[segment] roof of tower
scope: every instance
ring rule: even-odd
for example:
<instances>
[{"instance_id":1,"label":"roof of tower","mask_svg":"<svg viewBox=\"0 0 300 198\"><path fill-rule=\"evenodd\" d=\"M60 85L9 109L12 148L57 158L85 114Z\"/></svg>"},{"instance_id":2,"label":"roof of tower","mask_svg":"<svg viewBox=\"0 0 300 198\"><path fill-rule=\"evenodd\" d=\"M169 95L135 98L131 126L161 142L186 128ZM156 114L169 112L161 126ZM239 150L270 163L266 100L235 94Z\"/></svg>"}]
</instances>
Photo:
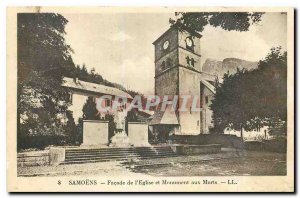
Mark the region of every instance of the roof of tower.
<instances>
[{"instance_id":1,"label":"roof of tower","mask_svg":"<svg viewBox=\"0 0 300 198\"><path fill-rule=\"evenodd\" d=\"M160 36L151 44L156 44L158 40L160 40L163 36L167 34L171 31L175 29L179 30L177 31L183 30L190 33L193 36L197 36L195 37L201 38L202 36L201 34L195 31L190 28L184 27L186 26L180 26L180 28L178 24L174 25L173 25Z\"/></svg>"},{"instance_id":2,"label":"roof of tower","mask_svg":"<svg viewBox=\"0 0 300 198\"><path fill-rule=\"evenodd\" d=\"M201 82L214 94L216 94L216 90L215 86L214 86L206 80L202 79Z\"/></svg>"},{"instance_id":3,"label":"roof of tower","mask_svg":"<svg viewBox=\"0 0 300 198\"><path fill-rule=\"evenodd\" d=\"M167 106L163 112L161 109L160 109L156 111L155 112L151 117L152 117L151 122L150 120L149 125L155 125L166 124L175 125L179 125L179 123L178 119L174 110L172 110L172 105L167 105ZM160 103L160 107L162 104L163 103Z\"/></svg>"}]
</instances>

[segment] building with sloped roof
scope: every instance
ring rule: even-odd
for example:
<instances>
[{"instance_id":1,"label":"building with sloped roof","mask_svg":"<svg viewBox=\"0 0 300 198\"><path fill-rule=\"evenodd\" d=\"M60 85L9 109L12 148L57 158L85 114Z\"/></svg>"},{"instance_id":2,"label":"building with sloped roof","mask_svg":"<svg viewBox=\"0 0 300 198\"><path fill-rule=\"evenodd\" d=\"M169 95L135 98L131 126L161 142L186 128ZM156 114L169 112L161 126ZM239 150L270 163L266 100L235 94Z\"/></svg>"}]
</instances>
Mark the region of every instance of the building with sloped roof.
<instances>
[{"instance_id":1,"label":"building with sloped roof","mask_svg":"<svg viewBox=\"0 0 300 198\"><path fill-rule=\"evenodd\" d=\"M94 83L87 82L80 80L77 78L69 78L65 77L63 80L64 81L62 86L68 88L70 93L70 100L71 104L69 108L69 109L73 114L73 118L74 116L75 123L78 123L78 119L83 117L82 116L83 112L82 113L83 106L87 100L89 96L96 98L98 98L104 95L107 95L112 96L113 99L116 96L127 98L129 102L132 98L131 95L121 90L116 88L98 84ZM110 106L112 105L112 101L108 99L105 101L105 105ZM104 114L100 115L104 117Z\"/></svg>"}]
</instances>

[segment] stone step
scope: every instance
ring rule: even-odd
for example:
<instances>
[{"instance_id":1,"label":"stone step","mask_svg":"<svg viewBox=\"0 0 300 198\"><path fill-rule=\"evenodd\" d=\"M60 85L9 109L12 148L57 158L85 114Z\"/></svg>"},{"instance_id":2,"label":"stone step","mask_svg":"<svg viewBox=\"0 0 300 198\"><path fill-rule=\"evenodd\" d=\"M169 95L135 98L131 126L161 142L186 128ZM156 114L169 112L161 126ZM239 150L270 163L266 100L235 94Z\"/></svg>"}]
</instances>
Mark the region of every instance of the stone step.
<instances>
[{"instance_id":1,"label":"stone step","mask_svg":"<svg viewBox=\"0 0 300 198\"><path fill-rule=\"evenodd\" d=\"M78 157L81 156L91 157L95 157L99 156L97 157L103 156L101 157L112 156L110 157L117 156L137 156L135 155L144 156L148 156L165 155L172 155L176 153L173 152L163 152L159 153L120 153L104 154L100 154L102 155L96 154L91 154L87 153L78 155L76 154L68 155L70 154L66 155L66 158Z\"/></svg>"},{"instance_id":2,"label":"stone step","mask_svg":"<svg viewBox=\"0 0 300 198\"><path fill-rule=\"evenodd\" d=\"M71 156L69 157L76 156L88 155L93 156L107 156L122 155L133 155L137 153L137 152L128 153L124 152L123 153L117 152L119 153L115 152L117 153L90 153L86 152L88 153L71 153L73 154L67 153L66 156Z\"/></svg>"},{"instance_id":3,"label":"stone step","mask_svg":"<svg viewBox=\"0 0 300 198\"><path fill-rule=\"evenodd\" d=\"M99 149L95 150L97 149L89 150L91 149L74 150L66 150L66 153L74 153L91 152L99 152L97 153L102 152L134 152L139 151L137 152L150 151L154 151L152 152L160 151L164 151L173 150L170 148L160 148L158 149L110 149L112 150L108 149Z\"/></svg>"},{"instance_id":4,"label":"stone step","mask_svg":"<svg viewBox=\"0 0 300 198\"><path fill-rule=\"evenodd\" d=\"M140 156L140 155L136 153L134 154L127 154L129 155L120 154L104 155L88 155L90 154L82 155L77 155L67 156L64 158L70 158L85 157L116 157L121 156L119 157L130 156Z\"/></svg>"},{"instance_id":5,"label":"stone step","mask_svg":"<svg viewBox=\"0 0 300 198\"><path fill-rule=\"evenodd\" d=\"M86 151L82 152L84 151L80 152L70 152L66 151L67 154L73 154L88 153L100 153L98 154L105 153L126 153L141 152L154 152L152 153L161 152L172 152L174 151L170 149L166 149L164 150L138 150L122 151Z\"/></svg>"},{"instance_id":6,"label":"stone step","mask_svg":"<svg viewBox=\"0 0 300 198\"><path fill-rule=\"evenodd\" d=\"M169 146L158 146L154 147L110 147L94 148L67 148L68 151L73 151L80 150L78 151L85 150L117 150L132 149L157 149L172 148Z\"/></svg>"},{"instance_id":7,"label":"stone step","mask_svg":"<svg viewBox=\"0 0 300 198\"><path fill-rule=\"evenodd\" d=\"M66 158L66 161L71 161L77 159L87 160L92 159L116 159L120 158L124 159L137 158L152 158L163 157L174 156L178 156L175 154L161 154L159 155L154 155L142 156L138 155L132 156L92 156L94 157L86 156L79 156L70 158Z\"/></svg>"},{"instance_id":8,"label":"stone step","mask_svg":"<svg viewBox=\"0 0 300 198\"><path fill-rule=\"evenodd\" d=\"M73 154L66 154L66 158L70 158L78 156L91 156L89 157L98 156L122 156L126 155L124 156L141 155L146 156L151 155L155 155L153 156L161 154L169 155L167 154L174 154L174 152L168 151L166 152L162 152L154 153L150 152L140 153L136 152L132 153L109 153L101 154L89 153Z\"/></svg>"},{"instance_id":9,"label":"stone step","mask_svg":"<svg viewBox=\"0 0 300 198\"><path fill-rule=\"evenodd\" d=\"M92 149L88 148L82 149L66 149L65 162L62 164L89 163L95 162L116 161L127 161L131 159L140 159L138 160L146 159L159 158L172 157L176 157L177 155L170 147L166 146L162 147L141 147L119 148L96 148Z\"/></svg>"},{"instance_id":10,"label":"stone step","mask_svg":"<svg viewBox=\"0 0 300 198\"><path fill-rule=\"evenodd\" d=\"M122 153L126 153L124 154L131 153L153 153L170 152L174 152L170 149L166 150L139 150L123 151L94 151L90 152L92 151L78 152L70 152L66 151L66 155L81 154L87 154L85 153L94 154L105 154Z\"/></svg>"},{"instance_id":11,"label":"stone step","mask_svg":"<svg viewBox=\"0 0 300 198\"><path fill-rule=\"evenodd\" d=\"M80 160L82 159L76 160L77 159L73 160L64 161L62 164L72 164L87 163L103 162L114 161L123 161L125 162L129 160L127 159L121 158L118 158L114 159L96 159Z\"/></svg>"},{"instance_id":12,"label":"stone step","mask_svg":"<svg viewBox=\"0 0 300 198\"><path fill-rule=\"evenodd\" d=\"M83 157L69 158L64 160L67 161L78 161L83 160L81 161L97 160L97 159L102 160L102 159L105 160L123 159L138 158L141 156L132 156L128 157L124 156L118 156L116 157Z\"/></svg>"},{"instance_id":13,"label":"stone step","mask_svg":"<svg viewBox=\"0 0 300 198\"><path fill-rule=\"evenodd\" d=\"M80 160L72 160L71 162L71 160L63 162L62 164L74 164L91 163L103 162L114 161L124 161L124 162L128 161L128 158L118 158L114 159L96 159ZM174 156L162 156L150 157L152 156L146 157L141 157L137 159L141 159L139 160L147 159L164 158L169 157L177 157L177 156L175 153Z\"/></svg>"},{"instance_id":14,"label":"stone step","mask_svg":"<svg viewBox=\"0 0 300 198\"><path fill-rule=\"evenodd\" d=\"M166 156L173 156L177 154L173 153L160 153L162 154L150 155L141 155L137 154L133 155L111 155L99 156L95 155L95 156L86 155L74 156L70 156L72 157L68 156L64 159L66 160L81 159L101 158L105 159L105 158L109 159L118 158L126 158L143 157L149 157Z\"/></svg>"}]
</instances>

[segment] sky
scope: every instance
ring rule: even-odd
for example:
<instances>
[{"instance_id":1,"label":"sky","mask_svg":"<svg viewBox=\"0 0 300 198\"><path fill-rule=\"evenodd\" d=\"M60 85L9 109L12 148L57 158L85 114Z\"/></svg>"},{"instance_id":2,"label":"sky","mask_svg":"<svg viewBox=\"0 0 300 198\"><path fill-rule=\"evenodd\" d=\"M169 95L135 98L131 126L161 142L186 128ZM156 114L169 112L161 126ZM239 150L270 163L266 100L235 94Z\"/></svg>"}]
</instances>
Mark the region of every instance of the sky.
<instances>
[{"instance_id":1,"label":"sky","mask_svg":"<svg viewBox=\"0 0 300 198\"><path fill-rule=\"evenodd\" d=\"M80 65L85 64L89 70L93 68L106 79L112 82L122 84L125 88L137 91L146 94L153 94L154 90L154 47L151 43L155 40L169 28L169 18L174 18L174 13L119 13L115 14L107 13L91 14L62 14L69 21L66 27L66 41L74 51L72 56L75 63ZM287 28L287 19L286 15L279 13L266 13L259 24L251 26L249 31L245 32L230 31L226 31L220 28L206 26L202 33L201 46L202 64L208 58L222 61L225 58L238 58L250 61L258 61L266 56L272 47L282 46L283 50L286 50Z\"/></svg>"}]
</instances>

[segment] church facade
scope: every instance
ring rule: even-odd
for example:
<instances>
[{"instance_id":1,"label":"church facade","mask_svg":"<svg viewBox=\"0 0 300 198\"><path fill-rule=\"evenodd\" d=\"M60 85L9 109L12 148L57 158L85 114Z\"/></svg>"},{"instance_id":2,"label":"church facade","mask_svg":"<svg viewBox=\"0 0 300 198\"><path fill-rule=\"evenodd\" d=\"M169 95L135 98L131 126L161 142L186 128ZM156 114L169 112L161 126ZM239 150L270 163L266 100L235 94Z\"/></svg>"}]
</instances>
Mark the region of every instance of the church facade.
<instances>
[{"instance_id":1,"label":"church facade","mask_svg":"<svg viewBox=\"0 0 300 198\"><path fill-rule=\"evenodd\" d=\"M209 107L214 96L215 92L214 84L216 81L216 76L208 73L202 72L201 65L201 35L195 32L187 30L180 30L174 26L169 29L153 42L155 49L155 94L162 97L166 95L171 96L178 96L178 103L176 111L171 111L171 108L166 108L163 112L159 109L157 109L150 124L155 132L162 133L180 135L190 135L207 134L213 126L212 123L212 112ZM192 107L191 102L186 105L187 111L181 111L178 109L184 102L183 97L198 97L197 105L201 111L191 111Z\"/></svg>"}]
</instances>

